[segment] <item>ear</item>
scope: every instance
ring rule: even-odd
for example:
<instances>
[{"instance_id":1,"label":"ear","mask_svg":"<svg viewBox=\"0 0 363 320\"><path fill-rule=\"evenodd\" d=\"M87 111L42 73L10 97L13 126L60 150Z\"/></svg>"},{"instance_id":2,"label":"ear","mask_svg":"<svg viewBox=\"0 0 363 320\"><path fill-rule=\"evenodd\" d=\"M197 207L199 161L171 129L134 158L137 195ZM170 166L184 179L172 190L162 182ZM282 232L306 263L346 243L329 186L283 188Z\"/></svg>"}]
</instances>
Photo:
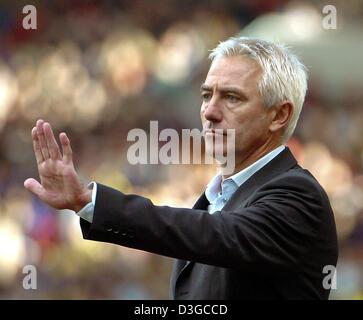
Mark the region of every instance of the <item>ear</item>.
<instances>
[{"instance_id":1,"label":"ear","mask_svg":"<svg viewBox=\"0 0 363 320\"><path fill-rule=\"evenodd\" d=\"M283 129L287 127L292 116L293 112L293 106L291 102L287 101L284 101L272 107L271 108L271 122L269 128L270 132L276 132Z\"/></svg>"}]
</instances>

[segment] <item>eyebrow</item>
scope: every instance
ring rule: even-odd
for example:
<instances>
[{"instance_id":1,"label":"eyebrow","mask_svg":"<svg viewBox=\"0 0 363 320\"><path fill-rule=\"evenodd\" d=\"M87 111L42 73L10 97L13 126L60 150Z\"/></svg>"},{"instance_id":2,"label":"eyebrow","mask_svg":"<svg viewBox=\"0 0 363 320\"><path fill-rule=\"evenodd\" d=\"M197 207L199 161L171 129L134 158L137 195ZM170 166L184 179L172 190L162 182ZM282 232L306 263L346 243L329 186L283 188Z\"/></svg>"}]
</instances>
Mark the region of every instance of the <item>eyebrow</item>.
<instances>
[{"instance_id":1,"label":"eyebrow","mask_svg":"<svg viewBox=\"0 0 363 320\"><path fill-rule=\"evenodd\" d=\"M244 98L248 97L247 96L242 90L236 87L232 86L223 86L225 87L220 87L219 91L226 93L227 92L236 94ZM200 90L203 91L213 91L213 89L212 87L205 84L202 84Z\"/></svg>"}]
</instances>

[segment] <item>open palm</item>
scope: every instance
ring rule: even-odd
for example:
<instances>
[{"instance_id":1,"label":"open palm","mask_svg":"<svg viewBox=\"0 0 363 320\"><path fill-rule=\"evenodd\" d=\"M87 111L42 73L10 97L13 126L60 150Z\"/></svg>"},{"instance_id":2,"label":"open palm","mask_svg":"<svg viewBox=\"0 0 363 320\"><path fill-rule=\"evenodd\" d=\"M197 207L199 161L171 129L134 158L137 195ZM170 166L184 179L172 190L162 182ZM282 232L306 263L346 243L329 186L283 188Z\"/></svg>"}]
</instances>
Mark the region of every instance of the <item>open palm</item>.
<instances>
[{"instance_id":1,"label":"open palm","mask_svg":"<svg viewBox=\"0 0 363 320\"><path fill-rule=\"evenodd\" d=\"M58 209L70 209L78 212L82 207L90 201L91 197L90 192L81 182L74 168L72 157L72 151L68 137L64 132L59 135L62 148L62 154L49 123L44 123L44 120L38 120L36 126L32 130L32 136L34 151L38 166L38 170L40 179L40 183L32 178L28 179L24 182L24 186L30 191L37 195L40 199L52 207Z\"/></svg>"}]
</instances>

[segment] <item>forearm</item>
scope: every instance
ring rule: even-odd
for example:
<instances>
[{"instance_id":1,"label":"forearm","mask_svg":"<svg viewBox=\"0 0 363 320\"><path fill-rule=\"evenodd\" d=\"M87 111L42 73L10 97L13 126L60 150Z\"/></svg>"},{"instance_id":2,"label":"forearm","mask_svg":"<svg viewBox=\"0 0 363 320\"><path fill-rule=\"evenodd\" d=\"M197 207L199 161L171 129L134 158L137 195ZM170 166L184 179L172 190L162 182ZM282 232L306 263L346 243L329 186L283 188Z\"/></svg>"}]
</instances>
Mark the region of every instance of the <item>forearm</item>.
<instances>
[{"instance_id":1,"label":"forearm","mask_svg":"<svg viewBox=\"0 0 363 320\"><path fill-rule=\"evenodd\" d=\"M287 267L299 264L298 260L305 249L303 244L306 240L301 237L310 237L314 234L309 230L303 234L297 230L292 230L295 240L288 239L288 234L284 235L283 222L275 221L276 225L280 224L279 229L272 230L270 223L274 218L251 208L241 208L241 212L217 212L211 215L205 210L177 208L153 205L151 201L142 197L133 195L127 195L98 184L99 189L96 200L94 219L92 224L81 221L83 236L87 239L108 242L176 258L224 267L230 267L253 268L257 265L271 265ZM287 228L294 228L300 224L295 222L291 224L285 224ZM284 244L289 242L289 248Z\"/></svg>"},{"instance_id":2,"label":"forearm","mask_svg":"<svg viewBox=\"0 0 363 320\"><path fill-rule=\"evenodd\" d=\"M102 192L103 186L99 185L92 225L81 220L83 234L86 239L109 242L125 246L185 260L202 260L207 263L203 256L204 251L209 257L213 244L208 242L212 239L218 238L218 223L213 220L218 220L218 213L212 216L205 210L201 210L178 208L173 208L165 206L155 206L149 199L134 195L125 195L114 190L106 193ZM203 225L203 230L198 229ZM217 260L212 262L218 264Z\"/></svg>"}]
</instances>

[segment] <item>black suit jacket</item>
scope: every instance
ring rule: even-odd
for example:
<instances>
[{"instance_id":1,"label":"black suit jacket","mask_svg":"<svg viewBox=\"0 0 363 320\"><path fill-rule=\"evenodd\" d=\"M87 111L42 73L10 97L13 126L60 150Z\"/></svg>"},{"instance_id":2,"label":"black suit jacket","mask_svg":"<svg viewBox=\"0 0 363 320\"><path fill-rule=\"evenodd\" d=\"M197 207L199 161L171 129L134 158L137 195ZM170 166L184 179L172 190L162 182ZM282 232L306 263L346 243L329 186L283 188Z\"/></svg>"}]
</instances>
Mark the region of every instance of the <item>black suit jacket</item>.
<instances>
[{"instance_id":1,"label":"black suit jacket","mask_svg":"<svg viewBox=\"0 0 363 320\"><path fill-rule=\"evenodd\" d=\"M135 195L127 195L98 183L97 195L92 225L81 218L81 226L84 238L94 240L108 242L176 258L171 278L170 295L172 299L328 299L330 288L324 288L323 279L328 275L323 272L323 268L328 265L337 266L337 237L333 213L326 193L310 173L299 166L287 147L278 156L257 172L236 191L222 210L209 215L207 208L208 202L204 194L199 199L193 209L156 206L148 199Z\"/></svg>"}]
</instances>

